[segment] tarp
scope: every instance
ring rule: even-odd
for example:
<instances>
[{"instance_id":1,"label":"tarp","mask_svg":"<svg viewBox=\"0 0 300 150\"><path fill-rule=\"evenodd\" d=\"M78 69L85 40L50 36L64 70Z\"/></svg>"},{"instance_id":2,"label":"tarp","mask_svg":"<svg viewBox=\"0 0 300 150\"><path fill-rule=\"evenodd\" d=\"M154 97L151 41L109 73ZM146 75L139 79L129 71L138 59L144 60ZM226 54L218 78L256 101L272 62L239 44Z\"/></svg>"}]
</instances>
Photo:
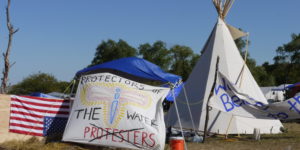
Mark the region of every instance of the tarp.
<instances>
[{"instance_id":1,"label":"tarp","mask_svg":"<svg viewBox=\"0 0 300 150\"><path fill-rule=\"evenodd\" d=\"M297 82L297 83L290 85L289 85L286 87L284 88L289 89L295 87L300 86L300 82Z\"/></svg>"},{"instance_id":2,"label":"tarp","mask_svg":"<svg viewBox=\"0 0 300 150\"><path fill-rule=\"evenodd\" d=\"M97 74L92 74L81 76L74 103L63 137L63 141L75 142L95 145L99 145L130 148L135 149L164 149L165 139L165 127L163 115L162 102L169 91L169 88L152 86L136 82L110 73L95 73Z\"/></svg>"},{"instance_id":3,"label":"tarp","mask_svg":"<svg viewBox=\"0 0 300 150\"><path fill-rule=\"evenodd\" d=\"M178 96L184 85L183 84L185 83L183 83L177 86L172 90L170 90L170 91L166 97L165 99L168 101L174 101L174 98L175 100L177 96ZM174 95L173 97L173 93L174 91Z\"/></svg>"},{"instance_id":4,"label":"tarp","mask_svg":"<svg viewBox=\"0 0 300 150\"><path fill-rule=\"evenodd\" d=\"M56 97L46 94L38 92L34 92L29 95L30 96L38 97L47 98L59 98L57 97Z\"/></svg>"},{"instance_id":5,"label":"tarp","mask_svg":"<svg viewBox=\"0 0 300 150\"><path fill-rule=\"evenodd\" d=\"M116 60L97 65L83 69L77 72L76 75L79 76L83 74L87 74L101 70L106 69L111 69L119 71L133 75L139 77L151 80L160 81L166 83L170 82L174 84L179 82L181 79L181 77L176 75L164 72L160 67L146 60L140 58L134 57L126 57L128 58L123 58Z\"/></svg>"}]
</instances>

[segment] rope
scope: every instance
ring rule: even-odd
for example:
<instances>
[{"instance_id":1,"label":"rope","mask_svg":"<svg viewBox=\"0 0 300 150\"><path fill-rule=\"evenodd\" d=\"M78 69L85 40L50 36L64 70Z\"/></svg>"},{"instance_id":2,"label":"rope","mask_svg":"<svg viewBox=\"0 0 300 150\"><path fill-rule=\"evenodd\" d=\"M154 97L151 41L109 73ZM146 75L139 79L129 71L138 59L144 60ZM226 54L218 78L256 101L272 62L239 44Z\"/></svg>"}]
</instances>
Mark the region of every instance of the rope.
<instances>
[{"instance_id":1,"label":"rope","mask_svg":"<svg viewBox=\"0 0 300 150\"><path fill-rule=\"evenodd\" d=\"M198 105L202 103L202 100L196 101L198 102L191 103L187 103L183 101L180 100L180 99L176 100L182 104L189 105L189 106Z\"/></svg>"}]
</instances>

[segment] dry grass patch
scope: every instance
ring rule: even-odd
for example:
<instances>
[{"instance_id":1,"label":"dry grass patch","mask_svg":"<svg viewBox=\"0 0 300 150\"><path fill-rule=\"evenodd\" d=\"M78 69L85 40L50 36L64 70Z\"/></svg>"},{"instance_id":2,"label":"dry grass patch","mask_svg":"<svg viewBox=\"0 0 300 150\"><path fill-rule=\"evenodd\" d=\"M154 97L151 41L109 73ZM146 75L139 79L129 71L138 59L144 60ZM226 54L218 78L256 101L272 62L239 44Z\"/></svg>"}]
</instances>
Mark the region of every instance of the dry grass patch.
<instances>
[{"instance_id":1,"label":"dry grass patch","mask_svg":"<svg viewBox=\"0 0 300 150\"><path fill-rule=\"evenodd\" d=\"M188 143L188 149L191 150L300 150L300 124L296 123L285 123L284 125L287 130L287 133L268 135L261 135L261 140L257 141L253 140L251 135L231 136L227 140L222 136L217 136L208 138L204 144L200 143ZM106 150L114 149L115 150L125 150L123 149L116 148L98 147L86 145L70 143L54 142L50 142L46 143L45 141L40 141L36 138L32 138L25 141L14 141L6 142L0 145L0 150L37 150L39 149L48 150ZM169 145L166 145L165 150L170 150Z\"/></svg>"}]
</instances>

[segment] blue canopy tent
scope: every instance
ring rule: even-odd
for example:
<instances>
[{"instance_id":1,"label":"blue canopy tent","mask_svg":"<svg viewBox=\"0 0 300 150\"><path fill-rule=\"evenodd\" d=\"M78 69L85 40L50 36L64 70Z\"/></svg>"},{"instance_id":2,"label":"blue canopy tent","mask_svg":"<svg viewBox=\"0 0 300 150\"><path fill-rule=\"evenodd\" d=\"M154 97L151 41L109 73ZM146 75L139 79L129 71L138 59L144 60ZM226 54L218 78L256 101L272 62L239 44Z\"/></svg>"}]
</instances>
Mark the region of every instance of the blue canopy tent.
<instances>
[{"instance_id":1,"label":"blue canopy tent","mask_svg":"<svg viewBox=\"0 0 300 150\"><path fill-rule=\"evenodd\" d=\"M34 92L29 95L30 96L38 97L47 98L51 98L58 99L58 97L56 97L43 93L38 92Z\"/></svg>"},{"instance_id":2,"label":"blue canopy tent","mask_svg":"<svg viewBox=\"0 0 300 150\"><path fill-rule=\"evenodd\" d=\"M173 89L174 93L174 97L172 91L170 91L166 97L167 102L168 101L172 101L173 103L174 100L179 94L183 87L184 83L182 83L180 84L174 87L176 88Z\"/></svg>"},{"instance_id":3,"label":"blue canopy tent","mask_svg":"<svg viewBox=\"0 0 300 150\"><path fill-rule=\"evenodd\" d=\"M140 58L134 57L130 57L126 58L123 58L116 60L97 65L83 69L77 72L76 75L78 77L85 75L103 72L106 72L114 74L135 81L148 84L148 83L152 83L152 81L157 81L161 83L160 86L169 87L173 90L169 92L167 100L170 101L174 101L176 106L176 102L175 98L177 94L178 96L179 90L183 87L179 85L183 84L182 83L182 79L181 77L164 71L158 66L146 60ZM177 115L178 117L178 113L177 111ZM174 95L173 93L174 90Z\"/></svg>"},{"instance_id":4,"label":"blue canopy tent","mask_svg":"<svg viewBox=\"0 0 300 150\"><path fill-rule=\"evenodd\" d=\"M97 65L83 69L77 72L76 75L77 76L99 72L108 72L127 77L127 78L140 81L146 80L151 81L159 81L163 83L171 83L174 85L176 85L181 82L181 77L176 75L164 72L160 67L146 60L140 58L134 57L126 57L128 58L123 58L116 60Z\"/></svg>"}]
</instances>

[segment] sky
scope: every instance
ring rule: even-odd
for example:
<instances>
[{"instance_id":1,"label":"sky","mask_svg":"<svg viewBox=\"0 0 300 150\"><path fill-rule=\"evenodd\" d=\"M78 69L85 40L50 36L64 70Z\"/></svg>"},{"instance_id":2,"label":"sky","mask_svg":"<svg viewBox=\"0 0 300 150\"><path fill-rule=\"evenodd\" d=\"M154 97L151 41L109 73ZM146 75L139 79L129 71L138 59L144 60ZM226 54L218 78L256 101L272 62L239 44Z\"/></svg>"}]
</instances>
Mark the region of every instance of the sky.
<instances>
[{"instance_id":1,"label":"sky","mask_svg":"<svg viewBox=\"0 0 300 150\"><path fill-rule=\"evenodd\" d=\"M19 30L14 36L10 59L11 63L15 63L12 67L9 76L9 82L14 85L30 75L40 72L48 73L54 75L59 81L69 81L74 77L75 73L90 64L96 51L96 47L103 41L110 39L117 41L120 39L127 41L130 45L136 48L141 44L148 43L152 43L158 40L166 42L167 46L171 47L177 44L191 47L198 55L217 20L217 14L211 0L95 0L43 0L12 0L11 7L11 21L15 28L19 28ZM229 13L226 18L226 22L245 31L250 33L250 39L251 43L249 47L250 57L256 60L257 64L259 65L265 62L273 63L273 58L276 54L276 48L290 41L292 33L300 33L299 0L236 0ZM5 19L5 14L6 0L0 0L0 52L2 53L6 48L8 36ZM3 69L3 60L1 57L0 62L0 69Z\"/></svg>"}]
</instances>

